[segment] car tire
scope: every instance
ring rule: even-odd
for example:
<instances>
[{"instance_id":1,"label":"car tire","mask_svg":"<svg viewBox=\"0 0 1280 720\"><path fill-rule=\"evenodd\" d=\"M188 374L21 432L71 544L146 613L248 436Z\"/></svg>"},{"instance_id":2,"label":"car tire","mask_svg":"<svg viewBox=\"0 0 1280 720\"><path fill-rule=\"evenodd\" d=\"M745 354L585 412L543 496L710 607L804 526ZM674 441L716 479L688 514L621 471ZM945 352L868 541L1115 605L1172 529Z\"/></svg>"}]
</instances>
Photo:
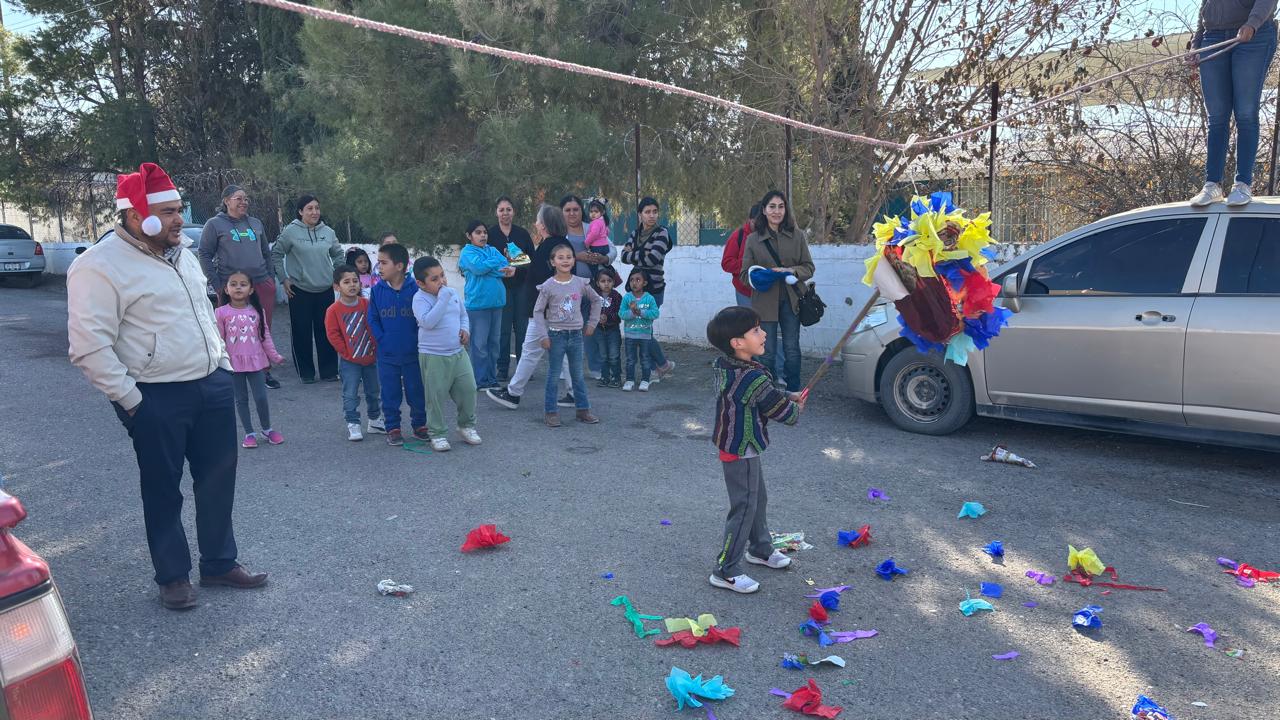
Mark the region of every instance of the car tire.
<instances>
[{"instance_id":1,"label":"car tire","mask_svg":"<svg viewBox=\"0 0 1280 720\"><path fill-rule=\"evenodd\" d=\"M950 434L964 426L974 416L974 389L967 369L945 361L940 353L922 354L909 345L901 349L888 360L879 377L880 402L891 421L900 428L915 433L938 436Z\"/></svg>"}]
</instances>

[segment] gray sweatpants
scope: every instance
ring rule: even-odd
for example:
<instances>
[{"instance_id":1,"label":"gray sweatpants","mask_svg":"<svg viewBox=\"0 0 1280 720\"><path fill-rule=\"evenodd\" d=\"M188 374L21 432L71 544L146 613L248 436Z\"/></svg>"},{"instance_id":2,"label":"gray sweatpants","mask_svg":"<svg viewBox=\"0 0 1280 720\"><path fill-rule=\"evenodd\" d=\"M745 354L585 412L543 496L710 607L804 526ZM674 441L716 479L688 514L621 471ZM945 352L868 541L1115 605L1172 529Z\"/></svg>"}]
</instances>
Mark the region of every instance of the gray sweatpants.
<instances>
[{"instance_id":1,"label":"gray sweatpants","mask_svg":"<svg viewBox=\"0 0 1280 720\"><path fill-rule=\"evenodd\" d=\"M262 430L272 429L268 405L264 371L260 370L252 372L237 372L233 374L233 386L236 410L246 434L251 434L255 432L250 413L249 396L252 392Z\"/></svg>"},{"instance_id":2,"label":"gray sweatpants","mask_svg":"<svg viewBox=\"0 0 1280 720\"><path fill-rule=\"evenodd\" d=\"M773 550L766 518L767 497L762 472L760 456L722 463L730 507L728 513L722 550L717 560L716 574L726 579L739 575L742 571L740 567L744 552L749 551L755 556L763 559L769 557Z\"/></svg>"}]
</instances>

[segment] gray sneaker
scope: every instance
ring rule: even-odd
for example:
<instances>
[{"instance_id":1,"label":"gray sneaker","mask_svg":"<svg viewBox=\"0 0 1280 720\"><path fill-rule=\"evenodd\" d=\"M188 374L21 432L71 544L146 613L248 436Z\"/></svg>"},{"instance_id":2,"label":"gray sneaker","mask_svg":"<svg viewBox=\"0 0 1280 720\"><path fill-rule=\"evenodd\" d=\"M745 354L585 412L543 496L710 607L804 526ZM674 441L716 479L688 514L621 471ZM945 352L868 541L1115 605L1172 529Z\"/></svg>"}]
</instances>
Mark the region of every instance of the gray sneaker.
<instances>
[{"instance_id":1,"label":"gray sneaker","mask_svg":"<svg viewBox=\"0 0 1280 720\"><path fill-rule=\"evenodd\" d=\"M759 588L759 583L748 576L743 574L727 579L722 578L717 575L713 574L709 577L710 584L715 587L729 589L742 594L748 594L756 592Z\"/></svg>"},{"instance_id":2,"label":"gray sneaker","mask_svg":"<svg viewBox=\"0 0 1280 720\"><path fill-rule=\"evenodd\" d=\"M1190 204L1194 207L1205 207L1216 202L1221 202L1224 198L1224 194L1220 184L1213 182L1206 182L1199 194L1195 196L1190 200Z\"/></svg>"},{"instance_id":3,"label":"gray sneaker","mask_svg":"<svg viewBox=\"0 0 1280 720\"><path fill-rule=\"evenodd\" d=\"M1241 182L1236 182L1226 200L1226 205L1230 207L1242 207L1249 204L1253 198L1251 188L1247 185Z\"/></svg>"}]
</instances>

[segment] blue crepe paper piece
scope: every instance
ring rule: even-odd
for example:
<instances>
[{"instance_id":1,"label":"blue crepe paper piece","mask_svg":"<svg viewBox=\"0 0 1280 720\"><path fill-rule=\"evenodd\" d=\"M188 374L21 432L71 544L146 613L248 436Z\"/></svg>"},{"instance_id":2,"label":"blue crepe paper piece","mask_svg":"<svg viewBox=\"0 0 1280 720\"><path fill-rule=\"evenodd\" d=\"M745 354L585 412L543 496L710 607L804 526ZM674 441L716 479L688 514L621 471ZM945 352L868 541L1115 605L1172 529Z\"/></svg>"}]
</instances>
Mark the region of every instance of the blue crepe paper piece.
<instances>
[{"instance_id":1,"label":"blue crepe paper piece","mask_svg":"<svg viewBox=\"0 0 1280 720\"><path fill-rule=\"evenodd\" d=\"M969 355L977 349L974 341L970 336L963 333L959 333L950 339L947 344L944 360L949 360L958 366L967 366Z\"/></svg>"},{"instance_id":2,"label":"blue crepe paper piece","mask_svg":"<svg viewBox=\"0 0 1280 720\"><path fill-rule=\"evenodd\" d=\"M820 594L819 601L824 608L828 610L835 611L839 611L840 593L833 590Z\"/></svg>"},{"instance_id":3,"label":"blue crepe paper piece","mask_svg":"<svg viewBox=\"0 0 1280 720\"><path fill-rule=\"evenodd\" d=\"M1174 716L1171 715L1168 710L1161 706L1151 699L1144 695L1139 695L1136 702L1131 711L1132 717L1138 717L1140 713L1146 712L1145 720L1174 720Z\"/></svg>"},{"instance_id":4,"label":"blue crepe paper piece","mask_svg":"<svg viewBox=\"0 0 1280 720\"><path fill-rule=\"evenodd\" d=\"M611 580L615 578L614 573L610 572L606 572L601 575L602 579Z\"/></svg>"},{"instance_id":5,"label":"blue crepe paper piece","mask_svg":"<svg viewBox=\"0 0 1280 720\"><path fill-rule=\"evenodd\" d=\"M980 591L982 595L995 598L1001 598L1004 590L1000 584L992 582L982 582L980 586Z\"/></svg>"},{"instance_id":6,"label":"blue crepe paper piece","mask_svg":"<svg viewBox=\"0 0 1280 720\"><path fill-rule=\"evenodd\" d=\"M935 264L935 271L941 276L945 277L951 284L954 290L959 291L963 286L965 282L965 276L962 272L972 273L976 272L971 259L966 257L962 259L951 260L940 262Z\"/></svg>"},{"instance_id":7,"label":"blue crepe paper piece","mask_svg":"<svg viewBox=\"0 0 1280 720\"><path fill-rule=\"evenodd\" d=\"M995 611L995 607L985 600L971 598L966 590L966 600L960 602L959 607L960 611L966 616L970 616L979 611Z\"/></svg>"},{"instance_id":8,"label":"blue crepe paper piece","mask_svg":"<svg viewBox=\"0 0 1280 720\"><path fill-rule=\"evenodd\" d=\"M820 647L825 647L835 643L827 634L820 624L818 624L815 620L811 619L799 626L800 631L806 636L814 637L818 640Z\"/></svg>"},{"instance_id":9,"label":"blue crepe paper piece","mask_svg":"<svg viewBox=\"0 0 1280 720\"><path fill-rule=\"evenodd\" d=\"M998 257L997 251L992 246L988 246L983 248L978 252L982 255L986 257L992 261L996 261Z\"/></svg>"},{"instance_id":10,"label":"blue crepe paper piece","mask_svg":"<svg viewBox=\"0 0 1280 720\"><path fill-rule=\"evenodd\" d=\"M1004 550L1002 542L997 540L990 543L983 548L983 551L995 558L1004 558Z\"/></svg>"},{"instance_id":11,"label":"blue crepe paper piece","mask_svg":"<svg viewBox=\"0 0 1280 720\"><path fill-rule=\"evenodd\" d=\"M957 517L959 520L966 517L975 519L985 514L987 509L979 502L967 501L962 506Z\"/></svg>"},{"instance_id":12,"label":"blue crepe paper piece","mask_svg":"<svg viewBox=\"0 0 1280 720\"><path fill-rule=\"evenodd\" d=\"M784 654L783 658L781 662L781 667L787 669L804 669L805 665L800 662L796 655L788 654Z\"/></svg>"},{"instance_id":13,"label":"blue crepe paper piece","mask_svg":"<svg viewBox=\"0 0 1280 720\"><path fill-rule=\"evenodd\" d=\"M930 209L935 212L940 212L944 214L949 214L955 211L956 207L953 204L953 193L945 191L936 191L930 195Z\"/></svg>"},{"instance_id":14,"label":"blue crepe paper piece","mask_svg":"<svg viewBox=\"0 0 1280 720\"><path fill-rule=\"evenodd\" d=\"M894 575L900 574L904 575L908 573L908 569L896 566L893 558L888 558L875 568L875 572L885 581L892 581Z\"/></svg>"},{"instance_id":15,"label":"blue crepe paper piece","mask_svg":"<svg viewBox=\"0 0 1280 720\"><path fill-rule=\"evenodd\" d=\"M702 704L695 696L710 700L722 700L733 695L735 691L726 685L719 674L708 680L703 680L701 675L692 678L686 671L676 667L672 667L670 674L666 680L666 685L669 691L677 701L679 709L683 709L686 704L695 708L702 707Z\"/></svg>"},{"instance_id":16,"label":"blue crepe paper piece","mask_svg":"<svg viewBox=\"0 0 1280 720\"><path fill-rule=\"evenodd\" d=\"M1102 611L1102 607L1095 605L1089 605L1073 614L1073 626L1086 629L1100 628L1102 625L1102 621L1099 615Z\"/></svg>"},{"instance_id":17,"label":"blue crepe paper piece","mask_svg":"<svg viewBox=\"0 0 1280 720\"><path fill-rule=\"evenodd\" d=\"M985 349L989 344L991 339L998 336L1002 327L1007 326L1012 315L1012 310L996 305L991 312L984 313L977 318L964 318L963 323L963 333L972 339L977 349Z\"/></svg>"},{"instance_id":18,"label":"blue crepe paper piece","mask_svg":"<svg viewBox=\"0 0 1280 720\"><path fill-rule=\"evenodd\" d=\"M672 523L672 521L664 518L660 520L660 525L665 526L670 526Z\"/></svg>"},{"instance_id":19,"label":"blue crepe paper piece","mask_svg":"<svg viewBox=\"0 0 1280 720\"><path fill-rule=\"evenodd\" d=\"M1038 607L1038 603L1033 601L1023 602L1023 607L1033 608Z\"/></svg>"},{"instance_id":20,"label":"blue crepe paper piece","mask_svg":"<svg viewBox=\"0 0 1280 720\"><path fill-rule=\"evenodd\" d=\"M868 489L867 494L868 500L874 501L878 499L880 500L889 501L890 499L881 489L873 487Z\"/></svg>"}]
</instances>

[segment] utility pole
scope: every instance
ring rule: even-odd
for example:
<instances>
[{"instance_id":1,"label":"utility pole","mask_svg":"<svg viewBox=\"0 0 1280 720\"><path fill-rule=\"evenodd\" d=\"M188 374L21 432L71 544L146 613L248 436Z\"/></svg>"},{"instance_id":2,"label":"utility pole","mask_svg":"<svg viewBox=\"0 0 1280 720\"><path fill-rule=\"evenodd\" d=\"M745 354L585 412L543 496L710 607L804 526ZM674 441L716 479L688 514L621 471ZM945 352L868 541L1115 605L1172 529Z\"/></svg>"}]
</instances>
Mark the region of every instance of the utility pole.
<instances>
[{"instance_id":1,"label":"utility pole","mask_svg":"<svg viewBox=\"0 0 1280 720\"><path fill-rule=\"evenodd\" d=\"M988 175L987 191L988 197L988 211L994 213L994 199L996 164L997 126L993 124L990 129L989 142ZM990 120L994 123L998 117L1000 92L998 83L994 82L990 84L990 99L991 103Z\"/></svg>"},{"instance_id":2,"label":"utility pole","mask_svg":"<svg viewBox=\"0 0 1280 720\"><path fill-rule=\"evenodd\" d=\"M785 190L789 207L794 202L792 192L793 163L792 158L792 128L789 124L784 126L785 136Z\"/></svg>"}]
</instances>

